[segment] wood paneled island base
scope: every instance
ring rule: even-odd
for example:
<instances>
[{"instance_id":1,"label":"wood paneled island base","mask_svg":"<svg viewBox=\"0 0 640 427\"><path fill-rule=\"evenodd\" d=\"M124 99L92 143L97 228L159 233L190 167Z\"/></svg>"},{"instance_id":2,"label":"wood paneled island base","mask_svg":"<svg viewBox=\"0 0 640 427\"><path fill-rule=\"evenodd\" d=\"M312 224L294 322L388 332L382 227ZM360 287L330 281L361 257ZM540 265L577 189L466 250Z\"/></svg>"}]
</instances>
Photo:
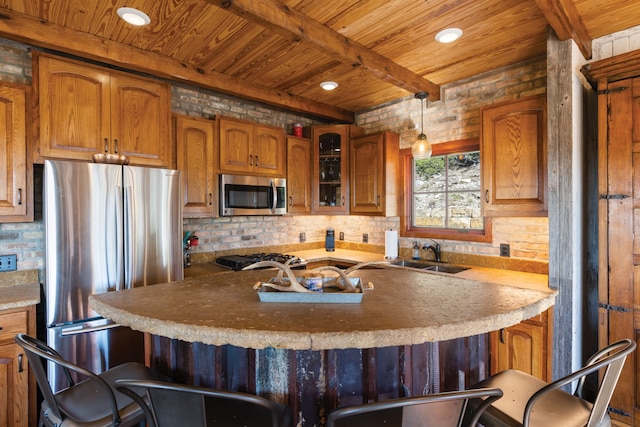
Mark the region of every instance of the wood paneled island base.
<instances>
[{"instance_id":1,"label":"wood paneled island base","mask_svg":"<svg viewBox=\"0 0 640 427\"><path fill-rule=\"evenodd\" d=\"M360 304L261 303L252 286L258 280L266 281L275 274L272 270L233 272L199 277L178 282L92 296L91 305L98 313L119 323L150 334L149 355L151 365L179 382L253 393L290 405L297 426L323 426L328 413L336 407L465 387L485 375L488 364L487 332L516 324L553 306L555 293L551 291L524 289L442 275L392 269L372 269L353 273L365 282L372 282L376 290L366 291Z\"/></svg>"}]
</instances>

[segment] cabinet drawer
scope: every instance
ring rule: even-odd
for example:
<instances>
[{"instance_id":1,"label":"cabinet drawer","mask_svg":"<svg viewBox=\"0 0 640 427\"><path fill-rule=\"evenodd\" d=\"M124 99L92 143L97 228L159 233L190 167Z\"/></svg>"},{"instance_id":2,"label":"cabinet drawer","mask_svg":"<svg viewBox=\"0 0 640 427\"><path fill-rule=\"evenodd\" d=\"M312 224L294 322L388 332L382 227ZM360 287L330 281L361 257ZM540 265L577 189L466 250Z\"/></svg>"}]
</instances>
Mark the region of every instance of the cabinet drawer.
<instances>
[{"instance_id":1,"label":"cabinet drawer","mask_svg":"<svg viewBox=\"0 0 640 427\"><path fill-rule=\"evenodd\" d=\"M27 311L23 312L19 312L1 315L0 316L0 342L7 341L13 341L15 336L20 333L27 333Z\"/></svg>"}]
</instances>

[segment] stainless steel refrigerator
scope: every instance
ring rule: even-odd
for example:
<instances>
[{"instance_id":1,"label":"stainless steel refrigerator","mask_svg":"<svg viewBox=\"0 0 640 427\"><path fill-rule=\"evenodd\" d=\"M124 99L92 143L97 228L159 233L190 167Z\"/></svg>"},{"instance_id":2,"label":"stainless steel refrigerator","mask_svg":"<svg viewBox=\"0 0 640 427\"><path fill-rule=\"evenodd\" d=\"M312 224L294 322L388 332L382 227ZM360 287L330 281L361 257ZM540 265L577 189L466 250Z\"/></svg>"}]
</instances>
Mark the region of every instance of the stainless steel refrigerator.
<instances>
[{"instance_id":1,"label":"stainless steel refrigerator","mask_svg":"<svg viewBox=\"0 0 640 427\"><path fill-rule=\"evenodd\" d=\"M44 167L43 214L45 229L45 311L47 342L65 358L94 372L99 372L126 361L142 361L144 354L142 334L108 321L89 308L89 295L183 279L182 236L182 209L181 176L180 171L119 165L47 160ZM49 365L49 377L53 387L57 390L67 385L61 372Z\"/></svg>"}]
</instances>

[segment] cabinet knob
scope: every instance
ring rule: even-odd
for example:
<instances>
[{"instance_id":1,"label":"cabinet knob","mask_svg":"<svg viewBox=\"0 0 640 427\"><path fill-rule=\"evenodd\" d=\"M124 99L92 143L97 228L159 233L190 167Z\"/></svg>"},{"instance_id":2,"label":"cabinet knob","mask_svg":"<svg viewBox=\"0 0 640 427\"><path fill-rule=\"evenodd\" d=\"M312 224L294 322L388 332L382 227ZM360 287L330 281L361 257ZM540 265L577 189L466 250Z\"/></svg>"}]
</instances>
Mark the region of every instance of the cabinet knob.
<instances>
[{"instance_id":1,"label":"cabinet knob","mask_svg":"<svg viewBox=\"0 0 640 427\"><path fill-rule=\"evenodd\" d=\"M249 165L252 166L253 166L253 155L249 155Z\"/></svg>"},{"instance_id":2,"label":"cabinet knob","mask_svg":"<svg viewBox=\"0 0 640 427\"><path fill-rule=\"evenodd\" d=\"M341 199L342 205L343 206L345 206L345 198L343 195Z\"/></svg>"},{"instance_id":3,"label":"cabinet knob","mask_svg":"<svg viewBox=\"0 0 640 427\"><path fill-rule=\"evenodd\" d=\"M116 154L118 154L119 150L118 143L118 139L114 139L115 151Z\"/></svg>"},{"instance_id":4,"label":"cabinet knob","mask_svg":"<svg viewBox=\"0 0 640 427\"><path fill-rule=\"evenodd\" d=\"M212 203L212 193L210 193L208 194L209 200L209 204L211 207Z\"/></svg>"},{"instance_id":5,"label":"cabinet knob","mask_svg":"<svg viewBox=\"0 0 640 427\"><path fill-rule=\"evenodd\" d=\"M293 200L292 196L289 196L289 206L292 206L293 204Z\"/></svg>"},{"instance_id":6,"label":"cabinet knob","mask_svg":"<svg viewBox=\"0 0 640 427\"><path fill-rule=\"evenodd\" d=\"M489 203L489 190L486 190L485 193L485 202L488 203Z\"/></svg>"},{"instance_id":7,"label":"cabinet knob","mask_svg":"<svg viewBox=\"0 0 640 427\"><path fill-rule=\"evenodd\" d=\"M502 344L506 343L505 342L504 332L504 328L501 328L499 334L499 339Z\"/></svg>"},{"instance_id":8,"label":"cabinet knob","mask_svg":"<svg viewBox=\"0 0 640 427\"><path fill-rule=\"evenodd\" d=\"M104 152L108 154L109 148L108 138L104 138Z\"/></svg>"},{"instance_id":9,"label":"cabinet knob","mask_svg":"<svg viewBox=\"0 0 640 427\"><path fill-rule=\"evenodd\" d=\"M18 205L22 205L22 189L20 188L18 188Z\"/></svg>"},{"instance_id":10,"label":"cabinet knob","mask_svg":"<svg viewBox=\"0 0 640 427\"><path fill-rule=\"evenodd\" d=\"M378 195L377 198L376 202L376 206L380 206L380 195Z\"/></svg>"}]
</instances>

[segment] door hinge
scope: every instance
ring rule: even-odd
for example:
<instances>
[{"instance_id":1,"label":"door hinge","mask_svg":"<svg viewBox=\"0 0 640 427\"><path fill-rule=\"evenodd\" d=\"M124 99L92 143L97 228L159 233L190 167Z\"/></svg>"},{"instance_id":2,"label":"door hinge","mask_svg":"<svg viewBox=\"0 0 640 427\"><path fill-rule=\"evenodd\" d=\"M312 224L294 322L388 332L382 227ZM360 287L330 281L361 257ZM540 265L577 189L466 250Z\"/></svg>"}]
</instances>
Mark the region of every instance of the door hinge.
<instances>
[{"instance_id":1,"label":"door hinge","mask_svg":"<svg viewBox=\"0 0 640 427\"><path fill-rule=\"evenodd\" d=\"M597 92L598 95L603 95L613 93L618 93L623 91L629 89L629 87L619 87L615 88L602 90Z\"/></svg>"},{"instance_id":2,"label":"door hinge","mask_svg":"<svg viewBox=\"0 0 640 427\"><path fill-rule=\"evenodd\" d=\"M627 417L631 417L631 414L623 410L617 408L609 407L608 410L608 412Z\"/></svg>"},{"instance_id":3,"label":"door hinge","mask_svg":"<svg viewBox=\"0 0 640 427\"><path fill-rule=\"evenodd\" d=\"M602 194L598 197L601 199L611 200L612 199L622 199L626 198L631 197L630 195L622 194Z\"/></svg>"},{"instance_id":4,"label":"door hinge","mask_svg":"<svg viewBox=\"0 0 640 427\"><path fill-rule=\"evenodd\" d=\"M598 307L603 308L609 311L628 312L632 311L631 310L627 308L618 306L614 306L609 304L600 303Z\"/></svg>"}]
</instances>

